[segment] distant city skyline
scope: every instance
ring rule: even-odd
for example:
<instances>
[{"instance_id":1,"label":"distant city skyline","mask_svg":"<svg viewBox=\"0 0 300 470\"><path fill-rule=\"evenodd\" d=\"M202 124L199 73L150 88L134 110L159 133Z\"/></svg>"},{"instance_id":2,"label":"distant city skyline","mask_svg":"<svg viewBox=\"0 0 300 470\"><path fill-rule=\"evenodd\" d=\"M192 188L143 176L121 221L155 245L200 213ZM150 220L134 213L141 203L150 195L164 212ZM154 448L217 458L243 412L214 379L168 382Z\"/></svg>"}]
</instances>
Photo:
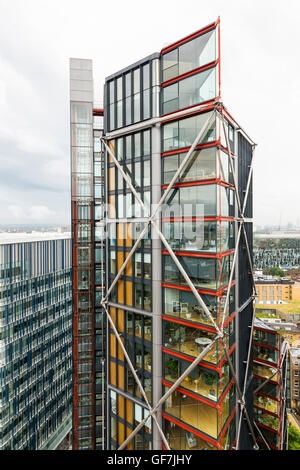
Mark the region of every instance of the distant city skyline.
<instances>
[{"instance_id":1,"label":"distant city skyline","mask_svg":"<svg viewBox=\"0 0 300 470\"><path fill-rule=\"evenodd\" d=\"M86 0L84 10L80 1L64 2L41 0L14 1L0 0L0 64L1 68L0 87L0 103L2 111L0 119L0 210L2 223L50 223L66 225L70 223L70 197L68 73L68 57L88 57L94 60L95 101L102 102L101 92L105 77L145 54L153 52L153 44L157 51L178 37L182 37L221 16L222 58L222 81L224 92L224 103L230 103L233 115L257 143L254 170L254 225L284 225L299 222L298 202L300 194L298 179L300 167L292 141L298 133L297 111L300 99L298 82L299 70L298 34L299 2L290 0L289 7L276 1L271 2L254 0L248 4L243 2L214 0L202 8L196 0L187 0L183 10L178 1L154 2L154 9L141 8L141 3L134 0L129 4L116 0L109 5L92 0ZM111 31L111 24L105 20L114 11L114 32ZM289 35L284 32L285 24L289 24ZM155 4L160 10L161 15L156 15ZM123 20L124 14L127 18L125 28Z\"/></svg>"}]
</instances>

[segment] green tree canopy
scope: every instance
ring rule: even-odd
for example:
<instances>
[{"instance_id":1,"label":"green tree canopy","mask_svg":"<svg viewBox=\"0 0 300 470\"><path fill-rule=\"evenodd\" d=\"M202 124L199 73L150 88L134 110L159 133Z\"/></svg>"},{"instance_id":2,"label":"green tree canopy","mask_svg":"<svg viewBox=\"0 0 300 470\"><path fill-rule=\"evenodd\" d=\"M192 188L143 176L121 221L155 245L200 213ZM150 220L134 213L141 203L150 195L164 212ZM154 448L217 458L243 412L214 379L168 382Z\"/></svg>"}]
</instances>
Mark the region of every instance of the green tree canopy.
<instances>
[{"instance_id":1,"label":"green tree canopy","mask_svg":"<svg viewBox=\"0 0 300 470\"><path fill-rule=\"evenodd\" d=\"M268 272L269 275L276 276L284 277L284 272L281 268L277 267L273 267L269 269Z\"/></svg>"},{"instance_id":2,"label":"green tree canopy","mask_svg":"<svg viewBox=\"0 0 300 470\"><path fill-rule=\"evenodd\" d=\"M293 425L289 425L288 432L288 450L300 450L300 431L294 426Z\"/></svg>"}]
</instances>

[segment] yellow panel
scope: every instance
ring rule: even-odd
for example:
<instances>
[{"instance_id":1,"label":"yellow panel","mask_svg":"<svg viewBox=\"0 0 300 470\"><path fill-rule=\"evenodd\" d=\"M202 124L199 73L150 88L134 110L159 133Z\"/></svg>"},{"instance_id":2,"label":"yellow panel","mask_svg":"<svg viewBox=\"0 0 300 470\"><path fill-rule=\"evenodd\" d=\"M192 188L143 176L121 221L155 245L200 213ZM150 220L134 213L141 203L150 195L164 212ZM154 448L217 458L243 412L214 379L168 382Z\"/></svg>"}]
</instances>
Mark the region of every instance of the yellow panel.
<instances>
[{"instance_id":1,"label":"yellow panel","mask_svg":"<svg viewBox=\"0 0 300 470\"><path fill-rule=\"evenodd\" d=\"M124 332L124 311L120 309L118 311L118 331L120 332Z\"/></svg>"},{"instance_id":2,"label":"yellow panel","mask_svg":"<svg viewBox=\"0 0 300 470\"><path fill-rule=\"evenodd\" d=\"M118 358L122 361L126 360L125 359L124 354L122 350L120 345L118 343ZM124 338L121 338L121 341L124 346Z\"/></svg>"},{"instance_id":3,"label":"yellow panel","mask_svg":"<svg viewBox=\"0 0 300 470\"><path fill-rule=\"evenodd\" d=\"M115 219L116 217L116 211L115 200L115 196L111 195L109 197L109 218L111 218Z\"/></svg>"},{"instance_id":4,"label":"yellow panel","mask_svg":"<svg viewBox=\"0 0 300 470\"><path fill-rule=\"evenodd\" d=\"M116 357L116 338L114 334L110 334L110 354L112 357Z\"/></svg>"},{"instance_id":5,"label":"yellow panel","mask_svg":"<svg viewBox=\"0 0 300 470\"><path fill-rule=\"evenodd\" d=\"M117 251L117 269L119 272L121 268L124 263L124 255L122 251Z\"/></svg>"},{"instance_id":6,"label":"yellow panel","mask_svg":"<svg viewBox=\"0 0 300 470\"><path fill-rule=\"evenodd\" d=\"M118 281L118 301L119 303L124 304L124 281Z\"/></svg>"},{"instance_id":7,"label":"yellow panel","mask_svg":"<svg viewBox=\"0 0 300 470\"><path fill-rule=\"evenodd\" d=\"M120 445L124 442L125 438L124 433L125 435L125 427L123 423L119 422L118 423L118 444Z\"/></svg>"},{"instance_id":8,"label":"yellow panel","mask_svg":"<svg viewBox=\"0 0 300 470\"><path fill-rule=\"evenodd\" d=\"M124 244L125 235L124 232L124 225L126 224L118 223L117 226L117 245L119 246L123 246Z\"/></svg>"},{"instance_id":9,"label":"yellow panel","mask_svg":"<svg viewBox=\"0 0 300 470\"><path fill-rule=\"evenodd\" d=\"M115 190L115 167L110 167L109 170L109 190L111 191Z\"/></svg>"},{"instance_id":10,"label":"yellow panel","mask_svg":"<svg viewBox=\"0 0 300 470\"><path fill-rule=\"evenodd\" d=\"M116 324L116 308L112 307L110 307L110 315L114 324Z\"/></svg>"},{"instance_id":11,"label":"yellow panel","mask_svg":"<svg viewBox=\"0 0 300 470\"><path fill-rule=\"evenodd\" d=\"M126 247L132 247L132 224L130 223L127 224L126 241Z\"/></svg>"},{"instance_id":12,"label":"yellow panel","mask_svg":"<svg viewBox=\"0 0 300 470\"><path fill-rule=\"evenodd\" d=\"M111 150L113 153L114 155L115 153L115 142L116 141L112 140L110 141L109 141L108 145ZM112 157L109 154L109 163L112 163L113 161Z\"/></svg>"},{"instance_id":13,"label":"yellow panel","mask_svg":"<svg viewBox=\"0 0 300 470\"><path fill-rule=\"evenodd\" d=\"M126 447L126 450L133 450L133 438L128 444ZM126 438L130 436L129 435L133 432L132 431L131 429L127 427L126 430Z\"/></svg>"},{"instance_id":14,"label":"yellow panel","mask_svg":"<svg viewBox=\"0 0 300 470\"><path fill-rule=\"evenodd\" d=\"M125 270L125 274L128 276L132 276L132 257L126 266ZM125 258L127 258L129 254L129 252L125 253Z\"/></svg>"},{"instance_id":15,"label":"yellow panel","mask_svg":"<svg viewBox=\"0 0 300 470\"><path fill-rule=\"evenodd\" d=\"M110 361L110 382L111 384L116 386L116 363L112 361Z\"/></svg>"},{"instance_id":16,"label":"yellow panel","mask_svg":"<svg viewBox=\"0 0 300 470\"><path fill-rule=\"evenodd\" d=\"M125 419L125 400L123 396L119 394L118 395L118 416L124 419Z\"/></svg>"},{"instance_id":17,"label":"yellow panel","mask_svg":"<svg viewBox=\"0 0 300 470\"><path fill-rule=\"evenodd\" d=\"M126 305L132 306L133 299L132 292L132 282L128 281L126 281Z\"/></svg>"},{"instance_id":18,"label":"yellow panel","mask_svg":"<svg viewBox=\"0 0 300 470\"><path fill-rule=\"evenodd\" d=\"M121 390L124 390L124 366L120 365L118 367L118 385Z\"/></svg>"}]
</instances>

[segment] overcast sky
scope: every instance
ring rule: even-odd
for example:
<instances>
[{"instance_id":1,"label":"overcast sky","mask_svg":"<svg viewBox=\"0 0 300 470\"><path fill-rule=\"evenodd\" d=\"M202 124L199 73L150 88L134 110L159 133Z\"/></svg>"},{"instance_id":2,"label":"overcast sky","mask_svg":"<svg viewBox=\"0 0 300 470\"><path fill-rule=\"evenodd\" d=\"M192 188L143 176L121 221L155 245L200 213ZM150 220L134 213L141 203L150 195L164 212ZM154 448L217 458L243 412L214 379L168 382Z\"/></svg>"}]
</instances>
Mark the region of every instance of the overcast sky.
<instances>
[{"instance_id":1,"label":"overcast sky","mask_svg":"<svg viewBox=\"0 0 300 470\"><path fill-rule=\"evenodd\" d=\"M255 156L254 179L255 224L300 223L300 164L298 140L299 136L300 84L299 36L300 0L204 0L153 0L148 2L140 0L0 0L0 223L70 223L69 88L69 56L94 59L95 100L102 100L102 87L105 77L216 20L221 16L222 94L224 103L258 145Z\"/></svg>"}]
</instances>

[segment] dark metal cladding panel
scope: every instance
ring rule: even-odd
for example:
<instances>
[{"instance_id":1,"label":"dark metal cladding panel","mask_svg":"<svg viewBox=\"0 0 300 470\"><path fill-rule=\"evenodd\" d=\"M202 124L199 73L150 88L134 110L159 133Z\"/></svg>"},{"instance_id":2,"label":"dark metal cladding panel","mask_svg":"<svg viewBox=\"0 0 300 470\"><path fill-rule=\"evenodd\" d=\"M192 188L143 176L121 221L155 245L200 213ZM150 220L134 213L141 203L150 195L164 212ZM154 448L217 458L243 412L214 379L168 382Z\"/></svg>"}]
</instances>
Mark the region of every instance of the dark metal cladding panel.
<instances>
[{"instance_id":1,"label":"dark metal cladding panel","mask_svg":"<svg viewBox=\"0 0 300 470\"><path fill-rule=\"evenodd\" d=\"M251 300L239 314L239 379L241 390L243 391L247 362L248 364L248 372L245 397L246 408L251 422L253 426L253 352L251 347L250 357L248 362L248 354L253 311L253 301ZM239 303L240 307L250 299L253 293L253 286L250 266L248 258L247 247L245 237L242 231L239 247ZM243 206L252 157L252 146L242 134L238 132L238 173L239 195L242 207ZM241 450L253 450L253 439L244 415L242 421L239 448ZM246 221L245 226L250 254L251 262L253 258L253 224ZM252 218L253 212L252 182L251 181L246 208L244 214L245 218Z\"/></svg>"}]
</instances>

